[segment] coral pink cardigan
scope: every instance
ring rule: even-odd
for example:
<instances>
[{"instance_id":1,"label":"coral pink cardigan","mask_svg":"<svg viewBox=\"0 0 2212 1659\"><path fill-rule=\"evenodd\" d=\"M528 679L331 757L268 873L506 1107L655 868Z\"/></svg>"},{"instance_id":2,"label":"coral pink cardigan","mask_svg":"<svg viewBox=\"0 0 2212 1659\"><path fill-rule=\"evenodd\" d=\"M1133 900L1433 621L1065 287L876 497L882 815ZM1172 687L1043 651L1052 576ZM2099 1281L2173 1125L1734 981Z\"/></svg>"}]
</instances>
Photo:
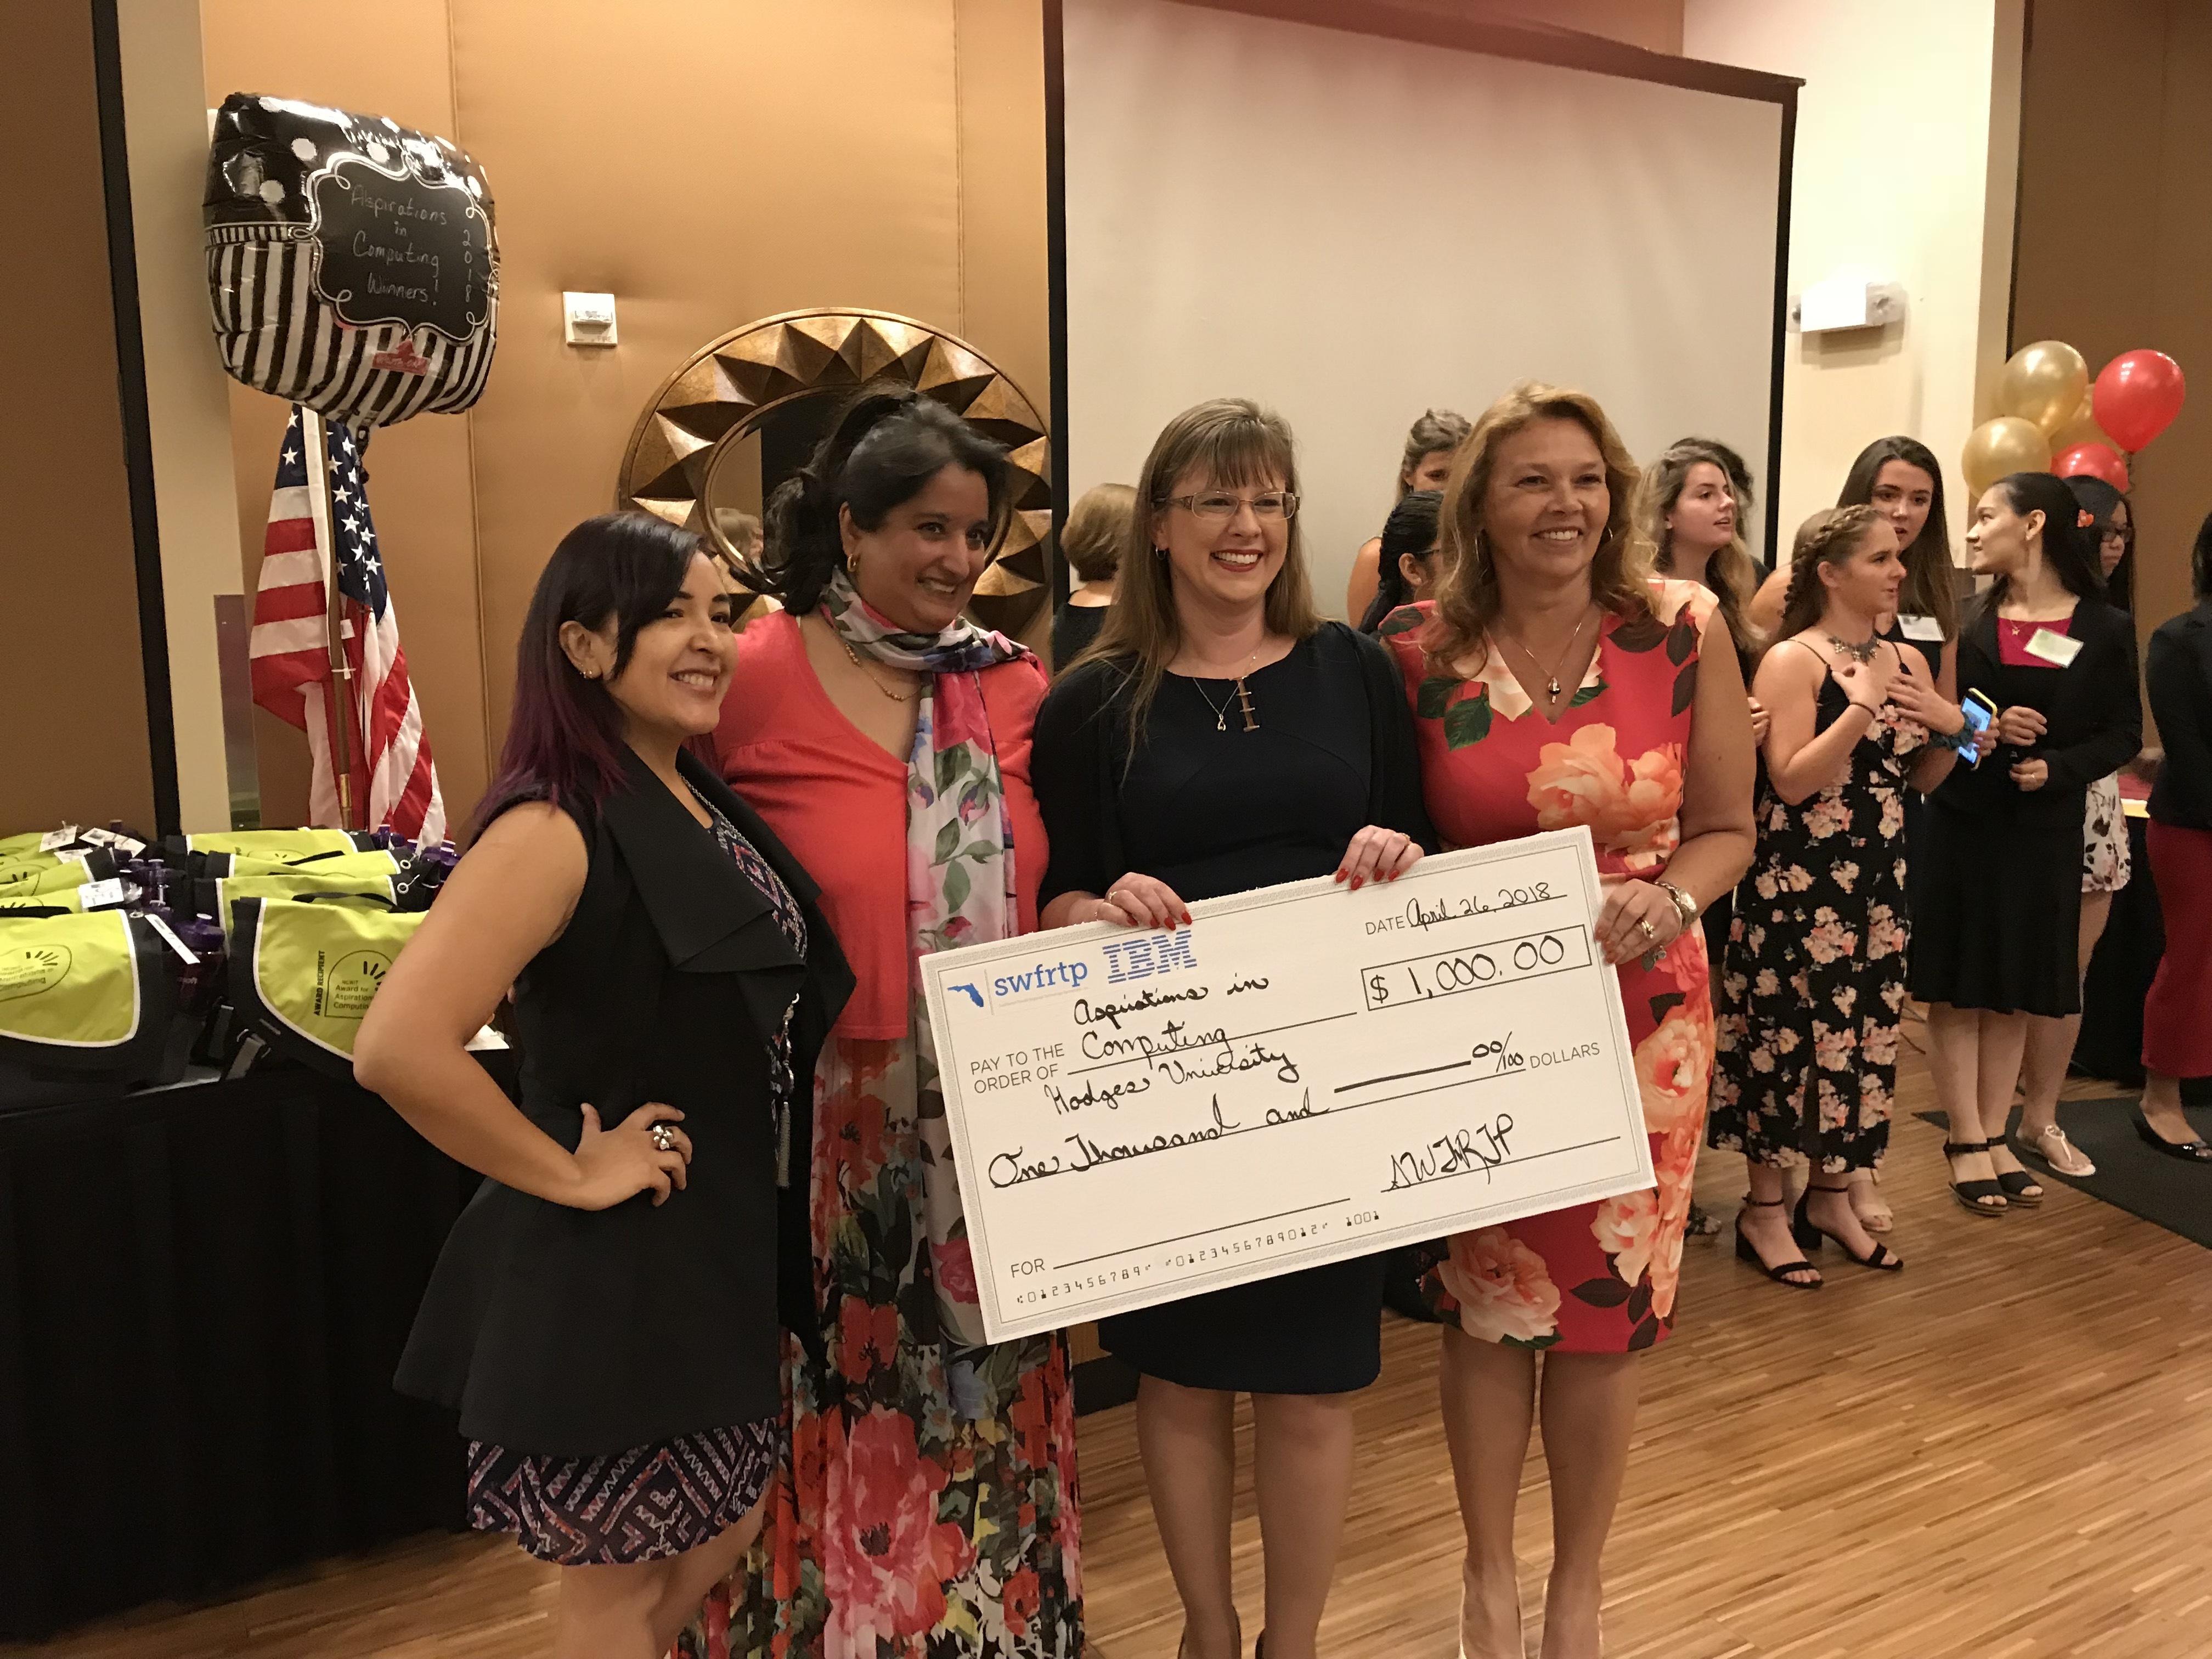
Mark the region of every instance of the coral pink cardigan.
<instances>
[{"instance_id":1,"label":"coral pink cardigan","mask_svg":"<svg viewBox=\"0 0 2212 1659\"><path fill-rule=\"evenodd\" d=\"M740 635L738 662L714 741L721 774L804 865L822 890L821 903L857 981L833 1032L838 1037L896 1040L909 1034L906 868L906 764L859 730L830 701L807 658L797 618L778 611L755 620ZM1044 672L1032 661L1017 661L985 670L981 678L1012 824L1020 932L1036 930L1038 889L1048 861L1045 830L1030 787L1030 763L1034 715L1046 688Z\"/></svg>"}]
</instances>

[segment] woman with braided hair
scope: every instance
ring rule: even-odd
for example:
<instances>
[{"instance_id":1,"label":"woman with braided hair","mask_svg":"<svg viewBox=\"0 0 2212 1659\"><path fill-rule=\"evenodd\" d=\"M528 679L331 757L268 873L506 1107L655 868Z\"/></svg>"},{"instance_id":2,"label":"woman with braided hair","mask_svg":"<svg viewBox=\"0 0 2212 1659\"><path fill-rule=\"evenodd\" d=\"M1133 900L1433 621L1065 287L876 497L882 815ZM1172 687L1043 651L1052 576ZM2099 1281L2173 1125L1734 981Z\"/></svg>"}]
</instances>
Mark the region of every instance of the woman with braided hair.
<instances>
[{"instance_id":1,"label":"woman with braided hair","mask_svg":"<svg viewBox=\"0 0 2212 1659\"><path fill-rule=\"evenodd\" d=\"M1749 1161L1750 1194L1736 1224L1737 1253L1779 1283L1810 1290L1822 1279L1801 1253L1832 1238L1859 1265L1894 1271L1901 1261L1866 1231L1849 1201L1851 1173L1871 1167L1888 1139L1908 939L1902 828L1905 791L1932 789L1953 767L1956 751L1930 743L1928 721L1940 716L1942 698L1923 656L1878 636L1879 622L1895 610L1905 573L1895 530L1874 507L1833 508L1808 521L1796 538L1778 643L1761 662L1754 689L1770 711L1753 863L1738 887L1723 964L1709 1145L1742 1152ZM1783 1219L1785 1170L1806 1169L1808 1182L1788 1228Z\"/></svg>"}]
</instances>

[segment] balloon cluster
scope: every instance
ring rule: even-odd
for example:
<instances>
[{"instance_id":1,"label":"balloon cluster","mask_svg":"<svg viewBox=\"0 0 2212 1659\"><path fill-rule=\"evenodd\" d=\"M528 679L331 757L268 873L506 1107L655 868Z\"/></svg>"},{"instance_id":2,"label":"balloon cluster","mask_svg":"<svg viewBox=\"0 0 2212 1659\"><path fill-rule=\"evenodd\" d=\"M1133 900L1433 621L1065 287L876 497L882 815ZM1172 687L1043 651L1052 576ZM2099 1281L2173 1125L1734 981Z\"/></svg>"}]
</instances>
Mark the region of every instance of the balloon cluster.
<instances>
[{"instance_id":1,"label":"balloon cluster","mask_svg":"<svg viewBox=\"0 0 2212 1659\"><path fill-rule=\"evenodd\" d=\"M1977 428L1968 440L1961 459L1967 483L1977 496L2008 472L2028 471L2097 477L2124 492L2130 487L2131 459L2172 423L2185 399L2185 378L2175 360L2154 349L2137 349L2117 356L2091 380L2081 354L2061 341L2041 341L2021 349L2005 364L1996 391L1997 416Z\"/></svg>"}]
</instances>

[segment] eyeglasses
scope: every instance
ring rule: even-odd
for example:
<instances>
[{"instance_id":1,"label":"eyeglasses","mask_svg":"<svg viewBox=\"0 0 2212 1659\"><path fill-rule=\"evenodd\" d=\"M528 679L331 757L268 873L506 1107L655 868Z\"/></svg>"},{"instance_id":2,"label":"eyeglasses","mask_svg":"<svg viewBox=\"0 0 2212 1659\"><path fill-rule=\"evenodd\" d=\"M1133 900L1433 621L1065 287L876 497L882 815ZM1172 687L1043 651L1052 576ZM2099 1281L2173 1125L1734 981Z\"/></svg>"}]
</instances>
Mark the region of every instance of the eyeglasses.
<instances>
[{"instance_id":1,"label":"eyeglasses","mask_svg":"<svg viewBox=\"0 0 2212 1659\"><path fill-rule=\"evenodd\" d=\"M2102 542L2119 542L2124 544L2127 541L2129 533L2125 528L2116 526L2107 526L2101 530L2100 538Z\"/></svg>"},{"instance_id":2,"label":"eyeglasses","mask_svg":"<svg viewBox=\"0 0 2212 1659\"><path fill-rule=\"evenodd\" d=\"M1183 507L1201 521L1221 522L1233 518L1241 507L1249 506L1256 518L1263 522L1285 521L1296 515L1300 498L1293 492L1273 490L1247 498L1225 492L1212 492L1167 498L1161 505Z\"/></svg>"}]
</instances>

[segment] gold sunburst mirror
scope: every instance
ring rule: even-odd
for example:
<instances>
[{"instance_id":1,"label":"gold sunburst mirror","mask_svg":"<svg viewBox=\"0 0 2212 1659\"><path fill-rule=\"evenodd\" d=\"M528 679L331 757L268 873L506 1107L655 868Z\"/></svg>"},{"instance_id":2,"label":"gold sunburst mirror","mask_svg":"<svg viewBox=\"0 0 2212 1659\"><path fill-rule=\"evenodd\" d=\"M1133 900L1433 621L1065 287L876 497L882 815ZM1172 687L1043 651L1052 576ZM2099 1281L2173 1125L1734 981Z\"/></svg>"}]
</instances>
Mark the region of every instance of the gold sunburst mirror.
<instances>
[{"instance_id":1,"label":"gold sunburst mirror","mask_svg":"<svg viewBox=\"0 0 2212 1659\"><path fill-rule=\"evenodd\" d=\"M967 342L911 319L869 310L829 308L783 313L738 328L703 346L661 385L634 431L621 466L620 501L706 536L726 559L742 559L772 490L805 462L849 393L872 380L916 386L1007 448L1013 471L1014 516L1005 545L978 585L969 609L983 624L1018 637L1034 625L1047 605L1052 507L1050 442L1036 408L1013 382Z\"/></svg>"}]
</instances>

